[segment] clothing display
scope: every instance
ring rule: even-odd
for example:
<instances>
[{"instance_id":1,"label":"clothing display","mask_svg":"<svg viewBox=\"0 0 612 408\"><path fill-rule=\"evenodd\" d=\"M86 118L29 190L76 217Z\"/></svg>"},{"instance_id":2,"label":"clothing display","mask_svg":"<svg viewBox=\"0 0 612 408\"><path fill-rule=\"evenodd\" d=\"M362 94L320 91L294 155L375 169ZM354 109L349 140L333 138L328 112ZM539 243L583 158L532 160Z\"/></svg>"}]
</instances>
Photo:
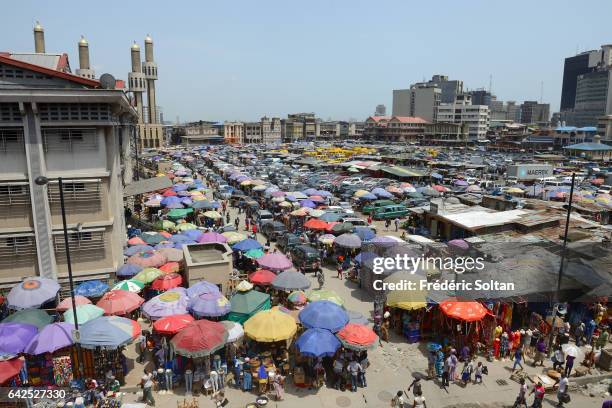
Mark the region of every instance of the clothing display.
<instances>
[{"instance_id":1,"label":"clothing display","mask_svg":"<svg viewBox=\"0 0 612 408\"><path fill-rule=\"evenodd\" d=\"M72 364L69 356L61 356L53 358L53 374L56 386L69 386L71 381L73 380L72 368Z\"/></svg>"}]
</instances>

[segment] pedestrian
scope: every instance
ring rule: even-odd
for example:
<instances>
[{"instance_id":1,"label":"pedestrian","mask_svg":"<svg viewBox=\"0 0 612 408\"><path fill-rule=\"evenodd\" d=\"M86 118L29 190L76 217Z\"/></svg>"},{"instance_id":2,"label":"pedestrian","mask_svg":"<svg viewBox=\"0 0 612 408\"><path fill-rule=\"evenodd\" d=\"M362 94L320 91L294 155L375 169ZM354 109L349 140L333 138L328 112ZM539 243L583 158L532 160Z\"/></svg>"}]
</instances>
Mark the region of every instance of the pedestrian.
<instances>
[{"instance_id":1,"label":"pedestrian","mask_svg":"<svg viewBox=\"0 0 612 408\"><path fill-rule=\"evenodd\" d=\"M228 210L226 213L226 224L230 224L230 214Z\"/></svg>"},{"instance_id":2,"label":"pedestrian","mask_svg":"<svg viewBox=\"0 0 612 408\"><path fill-rule=\"evenodd\" d=\"M276 373L271 380L272 380L274 389L275 391L275 397L277 401L283 401L284 389L283 385L284 381L284 377L280 373Z\"/></svg>"},{"instance_id":3,"label":"pedestrian","mask_svg":"<svg viewBox=\"0 0 612 408\"><path fill-rule=\"evenodd\" d=\"M442 375L442 385L444 388L449 386L450 384L450 376L452 360L451 361L450 355L444 362L443 370Z\"/></svg>"},{"instance_id":4,"label":"pedestrian","mask_svg":"<svg viewBox=\"0 0 612 408\"><path fill-rule=\"evenodd\" d=\"M571 371L572 371L575 358L575 356L569 355L567 355L566 360L565 368L564 372L565 376L569 378L571 375Z\"/></svg>"},{"instance_id":5,"label":"pedestrian","mask_svg":"<svg viewBox=\"0 0 612 408\"><path fill-rule=\"evenodd\" d=\"M607 346L609 338L609 328L605 327L600 334L598 340L597 338L596 348L598 349L602 349Z\"/></svg>"},{"instance_id":6,"label":"pedestrian","mask_svg":"<svg viewBox=\"0 0 612 408\"><path fill-rule=\"evenodd\" d=\"M395 232L398 232L399 231L400 219L396 217L394 220L395 230Z\"/></svg>"},{"instance_id":7,"label":"pedestrian","mask_svg":"<svg viewBox=\"0 0 612 408\"><path fill-rule=\"evenodd\" d=\"M553 364L553 369L559 371L559 369L564 367L565 361L565 356L561 346L557 346L557 347L552 358Z\"/></svg>"},{"instance_id":8,"label":"pedestrian","mask_svg":"<svg viewBox=\"0 0 612 408\"><path fill-rule=\"evenodd\" d=\"M585 332L585 326L584 322L580 322L577 326L574 333L576 346L580 348Z\"/></svg>"},{"instance_id":9,"label":"pedestrian","mask_svg":"<svg viewBox=\"0 0 612 408\"><path fill-rule=\"evenodd\" d=\"M372 216L370 215L372 214L368 215L367 220L368 225L371 225L372 221Z\"/></svg>"},{"instance_id":10,"label":"pedestrian","mask_svg":"<svg viewBox=\"0 0 612 408\"><path fill-rule=\"evenodd\" d=\"M558 402L557 407L563 407L563 404L569 402L570 398L568 392L569 380L565 374L561 374L561 376L555 384L558 384L557 394Z\"/></svg>"},{"instance_id":11,"label":"pedestrian","mask_svg":"<svg viewBox=\"0 0 612 408\"><path fill-rule=\"evenodd\" d=\"M317 279L319 287L319 291L320 290L323 288L324 282L324 276L322 270L319 270L317 273Z\"/></svg>"},{"instance_id":12,"label":"pedestrian","mask_svg":"<svg viewBox=\"0 0 612 408\"><path fill-rule=\"evenodd\" d=\"M586 330L586 342L587 344L591 344L593 335L595 330L597 326L597 324L594 319L592 319L587 323Z\"/></svg>"},{"instance_id":13,"label":"pedestrian","mask_svg":"<svg viewBox=\"0 0 612 408\"><path fill-rule=\"evenodd\" d=\"M534 368L537 365L538 361L542 367L544 364L545 355L546 351L546 345L545 341L543 337L540 337L537 342L535 347L536 351L533 363Z\"/></svg>"},{"instance_id":14,"label":"pedestrian","mask_svg":"<svg viewBox=\"0 0 612 408\"><path fill-rule=\"evenodd\" d=\"M418 393L415 389L415 396L413 404L413 408L427 408L425 397L422 395L422 391L418 391Z\"/></svg>"},{"instance_id":15,"label":"pedestrian","mask_svg":"<svg viewBox=\"0 0 612 408\"><path fill-rule=\"evenodd\" d=\"M388 344L389 340L389 325L390 327L389 319L389 315L390 317L389 311L385 312L383 316L383 320L381 326L381 334L382 340L386 341Z\"/></svg>"},{"instance_id":16,"label":"pedestrian","mask_svg":"<svg viewBox=\"0 0 612 408\"><path fill-rule=\"evenodd\" d=\"M454 381L457 379L456 376L456 371L458 363L458 359L456 356L456 351L455 349L451 349L449 357L450 361L450 366L449 364L450 369L449 371L450 381Z\"/></svg>"},{"instance_id":17,"label":"pedestrian","mask_svg":"<svg viewBox=\"0 0 612 408\"><path fill-rule=\"evenodd\" d=\"M137 340L136 347L138 353L137 362L139 363L143 363L145 359L146 348L146 344L147 340L144 331L141 331L141 333Z\"/></svg>"},{"instance_id":18,"label":"pedestrian","mask_svg":"<svg viewBox=\"0 0 612 408\"><path fill-rule=\"evenodd\" d=\"M239 216L237 216L234 221L234 223L236 230L238 230L240 222L240 220Z\"/></svg>"},{"instance_id":19,"label":"pedestrian","mask_svg":"<svg viewBox=\"0 0 612 408\"><path fill-rule=\"evenodd\" d=\"M545 393L545 389L541 382L538 381L536 385L529 395L534 394L534 401L532 405L532 408L540 408L542 407L542 403Z\"/></svg>"},{"instance_id":20,"label":"pedestrian","mask_svg":"<svg viewBox=\"0 0 612 408\"><path fill-rule=\"evenodd\" d=\"M444 353L440 350L438 350L435 359L435 368L436 376L438 377L442 377L444 368Z\"/></svg>"},{"instance_id":21,"label":"pedestrian","mask_svg":"<svg viewBox=\"0 0 612 408\"><path fill-rule=\"evenodd\" d=\"M461 380L464 385L467 385L471 380L471 376L473 368L472 363L471 361L465 361L462 369L461 376Z\"/></svg>"},{"instance_id":22,"label":"pedestrian","mask_svg":"<svg viewBox=\"0 0 612 408\"><path fill-rule=\"evenodd\" d=\"M411 391L410 390L413 386L414 388L413 392L416 398L417 394L421 394L422 392L422 388L421 381L420 383L421 378L420 376L416 376L412 383L409 386L407 390L407 391Z\"/></svg>"},{"instance_id":23,"label":"pedestrian","mask_svg":"<svg viewBox=\"0 0 612 408\"><path fill-rule=\"evenodd\" d=\"M245 217L245 230L248 232L250 229L250 221L248 217Z\"/></svg>"},{"instance_id":24,"label":"pedestrian","mask_svg":"<svg viewBox=\"0 0 612 408\"><path fill-rule=\"evenodd\" d=\"M343 274L343 268L341 263L338 263L337 268L337 278L341 280L342 280Z\"/></svg>"},{"instance_id":25,"label":"pedestrian","mask_svg":"<svg viewBox=\"0 0 612 408\"><path fill-rule=\"evenodd\" d=\"M524 407L526 408L528 407L527 402L527 393L528 387L525 381L525 377L521 377L519 381L520 384L519 393L516 399L512 408Z\"/></svg>"},{"instance_id":26,"label":"pedestrian","mask_svg":"<svg viewBox=\"0 0 612 408\"><path fill-rule=\"evenodd\" d=\"M397 391L396 396L392 399L391 404L392 407L399 408L405 408L405 401L403 395L403 391L399 390L401 391Z\"/></svg>"},{"instance_id":27,"label":"pedestrian","mask_svg":"<svg viewBox=\"0 0 612 408\"><path fill-rule=\"evenodd\" d=\"M143 400L147 405L155 406L155 401L153 397L152 390L154 383L154 377L152 373L149 369L145 369L144 374L141 378L141 385L143 392Z\"/></svg>"},{"instance_id":28,"label":"pedestrian","mask_svg":"<svg viewBox=\"0 0 612 408\"><path fill-rule=\"evenodd\" d=\"M257 236L256 235L258 230L257 225L256 223L253 223L252 227L252 231L253 235Z\"/></svg>"},{"instance_id":29,"label":"pedestrian","mask_svg":"<svg viewBox=\"0 0 612 408\"><path fill-rule=\"evenodd\" d=\"M479 383L483 384L482 383L482 377L484 368L482 364L482 362L478 362L478 363L475 369L475 374L474 383L478 384Z\"/></svg>"},{"instance_id":30,"label":"pedestrian","mask_svg":"<svg viewBox=\"0 0 612 408\"><path fill-rule=\"evenodd\" d=\"M333 370L335 377L334 388L339 391L341 384L342 386L342 373L344 365L343 359L337 358L334 361L333 366Z\"/></svg>"},{"instance_id":31,"label":"pedestrian","mask_svg":"<svg viewBox=\"0 0 612 408\"><path fill-rule=\"evenodd\" d=\"M520 346L515 350L514 357L514 361L512 369L512 372L514 372L518 364L519 367L520 365L521 370L525 370L522 364L523 355L523 351L521 346Z\"/></svg>"},{"instance_id":32,"label":"pedestrian","mask_svg":"<svg viewBox=\"0 0 612 408\"><path fill-rule=\"evenodd\" d=\"M388 231L391 224L391 223L390 219L386 219L385 222L385 229Z\"/></svg>"},{"instance_id":33,"label":"pedestrian","mask_svg":"<svg viewBox=\"0 0 612 408\"><path fill-rule=\"evenodd\" d=\"M366 371L369 365L369 361L368 358L367 353L368 352L364 351L361 356L359 360L359 363L361 367L359 374L359 380L360 386L364 388L367 387Z\"/></svg>"},{"instance_id":34,"label":"pedestrian","mask_svg":"<svg viewBox=\"0 0 612 408\"><path fill-rule=\"evenodd\" d=\"M355 360L352 360L348 365L348 369L351 376L351 388L352 392L356 392L359 379L359 373L362 368L360 364Z\"/></svg>"},{"instance_id":35,"label":"pedestrian","mask_svg":"<svg viewBox=\"0 0 612 408\"><path fill-rule=\"evenodd\" d=\"M428 369L427 371L428 375L428 379L432 379L436 377L435 369L436 353L435 351L429 351L428 356Z\"/></svg>"}]
</instances>

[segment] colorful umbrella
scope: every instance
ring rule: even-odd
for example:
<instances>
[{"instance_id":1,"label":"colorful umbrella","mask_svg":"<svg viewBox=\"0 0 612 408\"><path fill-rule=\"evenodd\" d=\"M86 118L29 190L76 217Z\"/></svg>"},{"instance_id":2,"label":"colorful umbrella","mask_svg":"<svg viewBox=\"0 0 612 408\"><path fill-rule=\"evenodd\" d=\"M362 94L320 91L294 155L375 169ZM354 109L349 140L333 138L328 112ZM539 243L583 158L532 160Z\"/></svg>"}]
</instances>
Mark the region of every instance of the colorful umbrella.
<instances>
[{"instance_id":1,"label":"colorful umbrella","mask_svg":"<svg viewBox=\"0 0 612 408\"><path fill-rule=\"evenodd\" d=\"M99 297L109 290L109 285L99 280L92 280L90 281L86 281L80 284L75 290L75 295L78 295L86 297Z\"/></svg>"},{"instance_id":2,"label":"colorful umbrella","mask_svg":"<svg viewBox=\"0 0 612 408\"><path fill-rule=\"evenodd\" d=\"M252 239L246 239L237 243L232 246L232 249L245 252L252 249L261 249L262 245L256 240Z\"/></svg>"},{"instance_id":3,"label":"colorful umbrella","mask_svg":"<svg viewBox=\"0 0 612 408\"><path fill-rule=\"evenodd\" d=\"M131 246L140 245L146 245L146 242L142 240L143 239L138 236L134 236L127 241L127 244Z\"/></svg>"},{"instance_id":4,"label":"colorful umbrella","mask_svg":"<svg viewBox=\"0 0 612 408\"><path fill-rule=\"evenodd\" d=\"M107 292L95 305L103 309L106 315L124 315L137 309L144 303L144 299L134 293L123 290L115 290Z\"/></svg>"},{"instance_id":5,"label":"colorful umbrella","mask_svg":"<svg viewBox=\"0 0 612 408\"><path fill-rule=\"evenodd\" d=\"M167 258L163 255L159 253L155 252L145 252L136 254L128 258L127 263L132 264L138 265L144 268L151 267L159 267L167 262Z\"/></svg>"},{"instance_id":6,"label":"colorful umbrella","mask_svg":"<svg viewBox=\"0 0 612 408\"><path fill-rule=\"evenodd\" d=\"M6 298L10 309L19 309L38 308L45 303L55 298L60 288L59 284L55 280L39 277L30 277L13 287Z\"/></svg>"},{"instance_id":7,"label":"colorful umbrella","mask_svg":"<svg viewBox=\"0 0 612 408\"><path fill-rule=\"evenodd\" d=\"M20 357L11 360L5 361L0 361L0 384L4 384L6 382L19 374L24 364L24 357Z\"/></svg>"},{"instance_id":8,"label":"colorful umbrella","mask_svg":"<svg viewBox=\"0 0 612 408\"><path fill-rule=\"evenodd\" d=\"M256 285L261 285L263 286L270 285L277 275L269 270L263 269L259 269L248 276L249 281Z\"/></svg>"},{"instance_id":9,"label":"colorful umbrella","mask_svg":"<svg viewBox=\"0 0 612 408\"><path fill-rule=\"evenodd\" d=\"M144 288L145 284L139 280L133 279L125 280L119 282L113 286L112 290L123 290L135 293L140 293Z\"/></svg>"},{"instance_id":10,"label":"colorful umbrella","mask_svg":"<svg viewBox=\"0 0 612 408\"><path fill-rule=\"evenodd\" d=\"M47 353L52 353L58 350L72 345L73 343L72 332L75 326L72 324L63 322L61 323L55 323L48 325L44 328L34 337L29 342L24 351L26 353L36 355Z\"/></svg>"},{"instance_id":11,"label":"colorful umbrella","mask_svg":"<svg viewBox=\"0 0 612 408\"><path fill-rule=\"evenodd\" d=\"M252 259L258 259L265 255L262 249L252 249L243 254L245 255L245 256Z\"/></svg>"},{"instance_id":12,"label":"colorful umbrella","mask_svg":"<svg viewBox=\"0 0 612 408\"><path fill-rule=\"evenodd\" d=\"M307 300L306 294L302 291L293 291L288 295L287 299L292 303L298 305L306 304Z\"/></svg>"},{"instance_id":13,"label":"colorful umbrella","mask_svg":"<svg viewBox=\"0 0 612 408\"><path fill-rule=\"evenodd\" d=\"M97 318L103 316L104 310L101 308L92 304L87 304L76 307L78 323L83 324L89 321ZM70 309L63 313L63 320L67 323L74 324L74 313L72 309Z\"/></svg>"},{"instance_id":14,"label":"colorful umbrella","mask_svg":"<svg viewBox=\"0 0 612 408\"><path fill-rule=\"evenodd\" d=\"M187 294L189 298L196 297L203 293L220 293L219 287L212 283L205 281L201 281L187 289Z\"/></svg>"},{"instance_id":15,"label":"colorful umbrella","mask_svg":"<svg viewBox=\"0 0 612 408\"><path fill-rule=\"evenodd\" d=\"M362 240L358 235L351 233L346 233L339 236L335 239L334 244L341 247L354 249L356 248L360 248L362 244Z\"/></svg>"},{"instance_id":16,"label":"colorful umbrella","mask_svg":"<svg viewBox=\"0 0 612 408\"><path fill-rule=\"evenodd\" d=\"M378 339L378 337L374 331L368 327L364 325L349 323L341 330L336 334L345 348L354 350L361 351L374 347Z\"/></svg>"},{"instance_id":17,"label":"colorful umbrella","mask_svg":"<svg viewBox=\"0 0 612 408\"><path fill-rule=\"evenodd\" d=\"M39 330L53 321L53 318L43 310L35 309L23 309L11 314L2 321L2 323L9 323L9 322L30 324L36 326Z\"/></svg>"},{"instance_id":18,"label":"colorful umbrella","mask_svg":"<svg viewBox=\"0 0 612 408\"><path fill-rule=\"evenodd\" d=\"M318 241L324 244L333 244L333 241L334 243L336 237L334 235L330 234L325 234L318 237Z\"/></svg>"},{"instance_id":19,"label":"colorful umbrella","mask_svg":"<svg viewBox=\"0 0 612 408\"><path fill-rule=\"evenodd\" d=\"M299 314L299 318L304 327L311 328L320 328L329 330L333 332L337 332L349 322L349 316L343 308L332 302L323 300L309 303Z\"/></svg>"},{"instance_id":20,"label":"colorful umbrella","mask_svg":"<svg viewBox=\"0 0 612 408\"><path fill-rule=\"evenodd\" d=\"M160 291L165 291L173 288L179 286L183 281L182 276L176 273L168 273L170 274L163 275L154 280L151 286L152 289Z\"/></svg>"},{"instance_id":21,"label":"colorful umbrella","mask_svg":"<svg viewBox=\"0 0 612 408\"><path fill-rule=\"evenodd\" d=\"M128 344L141 334L141 327L137 322L123 317L115 316L102 316L86 323L80 327L80 343L83 347L93 349L99 347L109 349L115 349Z\"/></svg>"},{"instance_id":22,"label":"colorful umbrella","mask_svg":"<svg viewBox=\"0 0 612 408\"><path fill-rule=\"evenodd\" d=\"M282 271L291 268L293 265L289 259L283 254L279 253L268 253L262 257L257 260L257 262L262 268L267 269L273 271Z\"/></svg>"},{"instance_id":23,"label":"colorful umbrella","mask_svg":"<svg viewBox=\"0 0 612 408\"><path fill-rule=\"evenodd\" d=\"M134 264L125 264L120 267L116 272L117 276L126 277L130 277L135 275L144 269L142 268L144 267Z\"/></svg>"},{"instance_id":24,"label":"colorful umbrella","mask_svg":"<svg viewBox=\"0 0 612 408\"><path fill-rule=\"evenodd\" d=\"M257 313L248 319L244 324L244 330L247 337L259 342L275 342L289 339L297 332L297 326L295 320L290 316L277 310L265 310Z\"/></svg>"},{"instance_id":25,"label":"colorful umbrella","mask_svg":"<svg viewBox=\"0 0 612 408\"><path fill-rule=\"evenodd\" d=\"M193 230L197 229L197 226L191 223L185 223L187 222L183 223L180 223L175 226L175 229L178 231L186 231Z\"/></svg>"},{"instance_id":26,"label":"colorful umbrella","mask_svg":"<svg viewBox=\"0 0 612 408\"><path fill-rule=\"evenodd\" d=\"M401 271L392 274L383 280L387 284L402 284L405 282L414 282L415 288L414 290L390 290L387 294L387 306L399 308L405 310L414 310L424 308L427 304L426 299L427 295L427 291L418 289L420 284L418 276L405 271Z\"/></svg>"},{"instance_id":27,"label":"colorful umbrella","mask_svg":"<svg viewBox=\"0 0 612 408\"><path fill-rule=\"evenodd\" d=\"M340 214L336 213L326 212L326 213L318 217L319 219L329 223L330 222L336 222L342 217Z\"/></svg>"},{"instance_id":28,"label":"colorful umbrella","mask_svg":"<svg viewBox=\"0 0 612 408\"><path fill-rule=\"evenodd\" d=\"M151 320L156 320L164 317L181 314L188 314L189 299L177 292L166 292L157 296L156 296L145 303L142 308L143 314Z\"/></svg>"},{"instance_id":29,"label":"colorful umbrella","mask_svg":"<svg viewBox=\"0 0 612 408\"><path fill-rule=\"evenodd\" d=\"M234 342L244 337L244 330L241 324L236 322L226 320L221 322L224 326L228 334L227 343Z\"/></svg>"},{"instance_id":30,"label":"colorful umbrella","mask_svg":"<svg viewBox=\"0 0 612 408\"><path fill-rule=\"evenodd\" d=\"M166 239L165 238L164 236L156 232L150 231L147 232L144 232L141 236L142 240L145 242L149 245L153 245L158 244Z\"/></svg>"},{"instance_id":31,"label":"colorful umbrella","mask_svg":"<svg viewBox=\"0 0 612 408\"><path fill-rule=\"evenodd\" d=\"M347 313L349 317L349 323L365 325L368 325L369 321L368 320L362 313L355 311L347 310Z\"/></svg>"},{"instance_id":32,"label":"colorful umbrella","mask_svg":"<svg viewBox=\"0 0 612 408\"><path fill-rule=\"evenodd\" d=\"M228 240L226 242L230 245L232 245L247 238L246 236L240 233L229 231L230 232L225 232L221 234Z\"/></svg>"},{"instance_id":33,"label":"colorful umbrella","mask_svg":"<svg viewBox=\"0 0 612 408\"><path fill-rule=\"evenodd\" d=\"M165 274L176 273L178 273L180 269L180 264L177 262L167 262L167 263L159 267L159 270Z\"/></svg>"},{"instance_id":34,"label":"colorful umbrella","mask_svg":"<svg viewBox=\"0 0 612 408\"><path fill-rule=\"evenodd\" d=\"M370 228L365 226L359 226L354 228L354 233L363 241L369 241L374 238L376 237L376 235L374 231Z\"/></svg>"},{"instance_id":35,"label":"colorful umbrella","mask_svg":"<svg viewBox=\"0 0 612 408\"><path fill-rule=\"evenodd\" d=\"M333 356L341 345L340 341L328 330L316 328L310 328L300 335L295 344L300 353L306 356L317 357L329 357Z\"/></svg>"},{"instance_id":36,"label":"colorful umbrella","mask_svg":"<svg viewBox=\"0 0 612 408\"><path fill-rule=\"evenodd\" d=\"M10 322L8 323L0 323L0 353L17 354L21 353L29 342L35 337L38 331L37 327L30 324Z\"/></svg>"},{"instance_id":37,"label":"colorful umbrella","mask_svg":"<svg viewBox=\"0 0 612 408\"><path fill-rule=\"evenodd\" d=\"M202 235L198 240L199 243L213 243L215 242L220 243L224 243L228 241L228 239L223 235L216 232L207 232Z\"/></svg>"},{"instance_id":38,"label":"colorful umbrella","mask_svg":"<svg viewBox=\"0 0 612 408\"><path fill-rule=\"evenodd\" d=\"M190 298L189 307L192 312L197 316L210 317L218 317L223 316L229 313L231 309L231 305L228 299L220 293L203 293L196 297Z\"/></svg>"},{"instance_id":39,"label":"colorful umbrella","mask_svg":"<svg viewBox=\"0 0 612 408\"><path fill-rule=\"evenodd\" d=\"M237 285L236 290L239 292L247 292L253 289L253 284L245 280L243 280Z\"/></svg>"},{"instance_id":40,"label":"colorful umbrella","mask_svg":"<svg viewBox=\"0 0 612 408\"><path fill-rule=\"evenodd\" d=\"M64 312L73 307L72 298L73 297L68 297L61 301L55 309L59 312ZM86 297L77 295L76 297L75 295L75 304L77 307L83 305L87 304L91 304L92 302L88 299Z\"/></svg>"},{"instance_id":41,"label":"colorful umbrella","mask_svg":"<svg viewBox=\"0 0 612 408\"><path fill-rule=\"evenodd\" d=\"M165 230L167 230L165 231L171 230L175 227L175 223L169 220L161 220L157 222L154 225L156 229Z\"/></svg>"},{"instance_id":42,"label":"colorful umbrella","mask_svg":"<svg viewBox=\"0 0 612 408\"><path fill-rule=\"evenodd\" d=\"M173 343L176 354L182 355L191 358L204 357L212 354L216 351L224 347L227 341L228 334L223 324L203 319L204 320L197 320L189 324L172 338L171 342Z\"/></svg>"},{"instance_id":43,"label":"colorful umbrella","mask_svg":"<svg viewBox=\"0 0 612 408\"><path fill-rule=\"evenodd\" d=\"M223 217L219 212L215 211L207 211L203 213L203 215L204 217L212 219L219 219Z\"/></svg>"},{"instance_id":44,"label":"colorful umbrella","mask_svg":"<svg viewBox=\"0 0 612 408\"><path fill-rule=\"evenodd\" d=\"M173 335L177 333L188 325L195 320L191 315L187 314L183 314L179 315L168 316L158 320L153 323L153 329L157 332L161 334Z\"/></svg>"},{"instance_id":45,"label":"colorful umbrella","mask_svg":"<svg viewBox=\"0 0 612 408\"><path fill-rule=\"evenodd\" d=\"M283 271L276 277L272 283L272 287L276 289L287 290L299 290L308 289L311 285L311 281L303 274L299 272L295 271Z\"/></svg>"},{"instance_id":46,"label":"colorful umbrella","mask_svg":"<svg viewBox=\"0 0 612 408\"><path fill-rule=\"evenodd\" d=\"M147 267L140 272L131 279L136 280L143 282L144 284L148 284L152 282L156 279L164 274L161 270L151 267Z\"/></svg>"},{"instance_id":47,"label":"colorful umbrella","mask_svg":"<svg viewBox=\"0 0 612 408\"><path fill-rule=\"evenodd\" d=\"M179 262L183 261L184 257L184 253L181 249L171 248L162 248L158 250L158 254L159 253L166 257L167 261L170 262Z\"/></svg>"},{"instance_id":48,"label":"colorful umbrella","mask_svg":"<svg viewBox=\"0 0 612 408\"><path fill-rule=\"evenodd\" d=\"M329 301L334 303L340 306L343 306L344 302L342 298L333 290L326 290L323 289L319 290L311 290L306 293L307 299L312 302L323 300Z\"/></svg>"},{"instance_id":49,"label":"colorful umbrella","mask_svg":"<svg viewBox=\"0 0 612 408\"><path fill-rule=\"evenodd\" d=\"M131 256L135 255L139 253L151 252L155 251L153 247L149 245L136 245L126 248L123 252L125 256Z\"/></svg>"},{"instance_id":50,"label":"colorful umbrella","mask_svg":"<svg viewBox=\"0 0 612 408\"><path fill-rule=\"evenodd\" d=\"M441 302L439 305L440 309L448 316L460 320L468 322L479 321L487 314L487 308L480 303L475 301L460 301L454 298L450 298Z\"/></svg>"},{"instance_id":51,"label":"colorful umbrella","mask_svg":"<svg viewBox=\"0 0 612 408\"><path fill-rule=\"evenodd\" d=\"M324 230L328 227L328 223L322 220L316 218L312 218L310 219L304 223L304 227L309 229L316 230Z\"/></svg>"}]
</instances>

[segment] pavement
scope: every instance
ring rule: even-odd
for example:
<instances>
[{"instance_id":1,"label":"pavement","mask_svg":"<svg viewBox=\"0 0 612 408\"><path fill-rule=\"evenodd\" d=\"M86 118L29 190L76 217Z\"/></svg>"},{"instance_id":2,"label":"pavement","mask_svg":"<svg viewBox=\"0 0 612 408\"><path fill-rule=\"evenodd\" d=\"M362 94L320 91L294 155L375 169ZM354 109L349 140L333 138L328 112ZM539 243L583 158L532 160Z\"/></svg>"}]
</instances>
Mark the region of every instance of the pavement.
<instances>
[{"instance_id":1,"label":"pavement","mask_svg":"<svg viewBox=\"0 0 612 408\"><path fill-rule=\"evenodd\" d=\"M368 388L360 388L355 393L348 391L343 392L325 386L320 389L304 389L294 387L289 380L285 390L285 399L281 401L272 401L267 405L275 408L279 407L304 408L389 407L392 397L400 390L406 390L415 373L427 373L427 360L420 344L409 344L399 335L391 333L390 342L369 352L370 367L367 374ZM483 357L478 359L489 368L489 375L484 376L482 384L462 386L451 383L447 390L442 389L435 381L422 381L422 390L429 408L499 408L512 406L518 393L519 384L510 379L512 362L508 361L487 362ZM344 299L346 308L360 312L365 316L370 316L373 308L372 300L351 281L337 279L335 270L324 268L325 280L324 288L334 290ZM137 400L137 394L129 389L135 390L144 369L143 365L134 362L134 368L128 373L123 402L132 402ZM225 392L229 402L228 408L243 407L256 399L256 394L229 388ZM601 407L604 400L601 396L589 397L577 392L571 392L572 401L566 407L595 408ZM173 407L185 399L183 391L179 389L172 395L161 395L154 393L158 407ZM401 231L395 232L393 225L387 232L383 221L375 221L379 234L401 236ZM214 402L207 396L199 396L197 400L200 407L215 407ZM546 394L543 407L551 407L557 404L556 394ZM524 364L528 374L539 374L544 372L542 367L535 368ZM130 346L126 354L128 358L135 359L136 354L134 346ZM315 288L319 285L311 274L307 274ZM240 214L240 228L244 230L244 214ZM237 214L236 210L232 208L230 214L232 222ZM265 238L258 233L258 240L265 243ZM412 406L413 394L409 393L410 406ZM547 369L552 367L549 360Z\"/></svg>"}]
</instances>

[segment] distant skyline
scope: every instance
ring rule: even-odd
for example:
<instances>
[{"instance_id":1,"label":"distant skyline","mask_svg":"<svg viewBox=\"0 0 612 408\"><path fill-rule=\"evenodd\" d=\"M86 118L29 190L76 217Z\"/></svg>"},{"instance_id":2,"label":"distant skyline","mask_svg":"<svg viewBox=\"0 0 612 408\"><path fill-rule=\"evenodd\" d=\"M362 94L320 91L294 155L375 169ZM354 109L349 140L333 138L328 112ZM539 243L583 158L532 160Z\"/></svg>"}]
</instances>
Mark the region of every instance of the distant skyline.
<instances>
[{"instance_id":1,"label":"distant skyline","mask_svg":"<svg viewBox=\"0 0 612 408\"><path fill-rule=\"evenodd\" d=\"M130 66L130 45L135 40L142 46L147 33L153 37L158 68L157 99L167 121L220 120L257 120L263 115L284 117L291 112L314 112L321 118L362 120L373 113L377 104L384 104L390 113L393 91L438 74L448 75L450 79L461 79L468 89L488 88L491 74L493 93L501 100L540 100L540 83L544 83L543 103L551 103L551 114L559 109L564 58L612 42L611 0L598 0L581 3L565 0L517 1L502 3L480 0L426 2L381 0L377 2L352 0L294 2L278 0L215 2L192 1L176 2L109 2L85 7L82 2L66 1L47 3L31 0L23 0L4 8L0 36L0 52L34 52L32 29L37 19L44 26L47 52L68 52L73 73L78 67L77 42L83 34L90 43L91 63L97 77L109 72L119 79L126 79Z\"/></svg>"}]
</instances>

